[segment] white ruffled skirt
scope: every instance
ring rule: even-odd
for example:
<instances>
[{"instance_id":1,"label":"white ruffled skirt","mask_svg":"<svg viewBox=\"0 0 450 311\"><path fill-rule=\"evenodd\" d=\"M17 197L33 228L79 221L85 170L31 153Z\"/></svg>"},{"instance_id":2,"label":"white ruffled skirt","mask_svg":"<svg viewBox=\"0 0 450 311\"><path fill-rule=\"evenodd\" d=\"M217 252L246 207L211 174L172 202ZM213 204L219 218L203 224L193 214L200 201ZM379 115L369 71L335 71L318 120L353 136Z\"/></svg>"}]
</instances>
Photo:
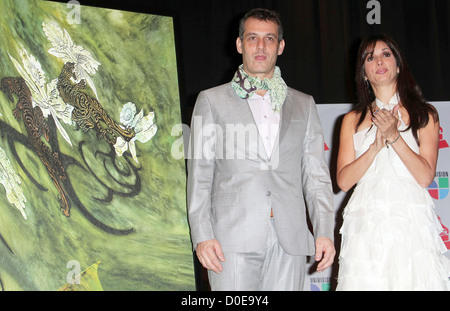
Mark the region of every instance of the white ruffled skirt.
<instances>
[{"instance_id":1,"label":"white ruffled skirt","mask_svg":"<svg viewBox=\"0 0 450 311\"><path fill-rule=\"evenodd\" d=\"M349 202L344 211L344 221L340 231L342 240L339 262L338 285L336 290L387 290L402 290L406 291L415 290L450 290L449 280L450 260L443 254L448 251L439 234L443 229L434 211L434 204L426 189L422 188L415 182L407 179L392 180L381 178L366 178L359 182Z\"/></svg>"}]
</instances>

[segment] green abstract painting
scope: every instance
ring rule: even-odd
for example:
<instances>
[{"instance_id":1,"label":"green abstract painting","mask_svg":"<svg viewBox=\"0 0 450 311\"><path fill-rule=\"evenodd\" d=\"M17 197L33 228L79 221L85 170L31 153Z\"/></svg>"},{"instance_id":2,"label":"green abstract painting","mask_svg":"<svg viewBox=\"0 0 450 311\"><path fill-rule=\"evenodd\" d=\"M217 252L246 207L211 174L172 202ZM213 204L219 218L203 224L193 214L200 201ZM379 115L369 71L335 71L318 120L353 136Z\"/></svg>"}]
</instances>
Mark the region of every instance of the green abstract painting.
<instances>
[{"instance_id":1,"label":"green abstract painting","mask_svg":"<svg viewBox=\"0 0 450 311\"><path fill-rule=\"evenodd\" d=\"M0 184L0 290L191 290L195 289L191 246L186 214L185 189L186 176L184 160L171 156L171 148L177 138L171 135L172 128L181 122L173 17L90 6L39 0L1 0L0 5Z\"/></svg>"}]
</instances>

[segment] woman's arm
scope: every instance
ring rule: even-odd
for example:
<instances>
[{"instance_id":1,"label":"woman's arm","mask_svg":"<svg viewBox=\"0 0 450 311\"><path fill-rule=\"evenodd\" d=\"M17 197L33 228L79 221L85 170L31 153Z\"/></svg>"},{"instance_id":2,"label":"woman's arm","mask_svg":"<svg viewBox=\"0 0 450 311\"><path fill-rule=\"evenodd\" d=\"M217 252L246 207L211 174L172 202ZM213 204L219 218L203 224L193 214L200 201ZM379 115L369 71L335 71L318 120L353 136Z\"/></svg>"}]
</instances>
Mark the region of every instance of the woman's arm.
<instances>
[{"instance_id":1,"label":"woman's arm","mask_svg":"<svg viewBox=\"0 0 450 311\"><path fill-rule=\"evenodd\" d=\"M419 184L424 188L430 185L434 178L436 169L439 147L439 121L436 121L430 113L428 125L418 131L419 143L419 154L415 153L406 143L401 137L394 143L390 145L394 149L409 171ZM389 141L394 141L399 134L396 124L398 120L395 115L399 109L394 110L394 115L386 111L381 111L376 117L374 122L379 128L382 133L383 137Z\"/></svg>"},{"instance_id":2,"label":"woman's arm","mask_svg":"<svg viewBox=\"0 0 450 311\"><path fill-rule=\"evenodd\" d=\"M337 183L341 190L345 192L349 191L362 177L371 165L377 154L384 146L384 141L379 131L377 130L376 138L374 142L365 153L356 160L353 140L353 136L355 132L355 126L357 121L358 115L352 111L345 115L342 124L340 136L340 143L337 164Z\"/></svg>"}]
</instances>

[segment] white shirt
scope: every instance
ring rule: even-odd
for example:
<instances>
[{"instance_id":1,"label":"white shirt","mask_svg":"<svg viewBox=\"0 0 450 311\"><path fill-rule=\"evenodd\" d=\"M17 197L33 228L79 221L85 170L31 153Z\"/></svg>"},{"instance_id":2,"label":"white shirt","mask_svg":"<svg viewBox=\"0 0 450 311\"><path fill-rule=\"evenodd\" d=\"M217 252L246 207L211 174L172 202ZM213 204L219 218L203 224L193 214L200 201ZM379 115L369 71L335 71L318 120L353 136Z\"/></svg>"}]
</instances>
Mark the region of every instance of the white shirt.
<instances>
[{"instance_id":1,"label":"white shirt","mask_svg":"<svg viewBox=\"0 0 450 311\"><path fill-rule=\"evenodd\" d=\"M264 146L268 156L270 157L274 148L274 145L277 139L278 132L280 120L280 113L274 112L272 108L270 96L269 91L263 96L261 96L255 93L254 95L247 100L253 115L253 117L257 126L259 134L264 144Z\"/></svg>"},{"instance_id":2,"label":"white shirt","mask_svg":"<svg viewBox=\"0 0 450 311\"><path fill-rule=\"evenodd\" d=\"M399 96L397 92L390 100L387 105L382 102L377 98L376 99L376 104L380 109L384 108L389 111L391 111L399 102Z\"/></svg>"}]
</instances>

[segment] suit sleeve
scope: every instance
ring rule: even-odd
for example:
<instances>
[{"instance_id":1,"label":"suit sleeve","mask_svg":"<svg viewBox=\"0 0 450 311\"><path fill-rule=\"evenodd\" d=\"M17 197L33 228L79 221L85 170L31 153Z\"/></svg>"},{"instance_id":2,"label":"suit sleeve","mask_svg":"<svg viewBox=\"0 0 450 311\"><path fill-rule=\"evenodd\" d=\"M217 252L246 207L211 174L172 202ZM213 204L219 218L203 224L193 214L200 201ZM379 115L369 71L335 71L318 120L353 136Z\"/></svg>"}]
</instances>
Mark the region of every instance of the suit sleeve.
<instances>
[{"instance_id":1,"label":"suit sleeve","mask_svg":"<svg viewBox=\"0 0 450 311\"><path fill-rule=\"evenodd\" d=\"M215 125L209 101L205 92L200 92L192 115L188 159L187 163L188 167L187 194L188 215L192 241L194 250L196 249L197 243L215 238L211 224L211 196L214 173L214 152L215 144L214 137L208 137L205 133L204 129Z\"/></svg>"},{"instance_id":2,"label":"suit sleeve","mask_svg":"<svg viewBox=\"0 0 450 311\"><path fill-rule=\"evenodd\" d=\"M322 237L326 237L334 240L335 215L331 180L329 170L325 158L323 131L314 100L311 96L310 98L308 123L303 148L302 169L303 191L309 214L313 228L314 238Z\"/></svg>"}]
</instances>

